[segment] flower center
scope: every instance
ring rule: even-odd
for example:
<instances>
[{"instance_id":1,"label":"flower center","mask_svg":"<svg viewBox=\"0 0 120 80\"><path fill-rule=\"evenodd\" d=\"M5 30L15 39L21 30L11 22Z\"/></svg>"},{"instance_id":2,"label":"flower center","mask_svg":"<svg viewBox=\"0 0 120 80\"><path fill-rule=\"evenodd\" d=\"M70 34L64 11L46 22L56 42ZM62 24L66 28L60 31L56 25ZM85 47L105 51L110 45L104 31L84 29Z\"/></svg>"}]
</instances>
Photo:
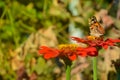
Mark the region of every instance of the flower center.
<instances>
[{"instance_id":1,"label":"flower center","mask_svg":"<svg viewBox=\"0 0 120 80\"><path fill-rule=\"evenodd\" d=\"M61 50L71 50L69 51L73 50L71 51L77 50L75 49L79 46L76 44L62 44L57 47Z\"/></svg>"},{"instance_id":2,"label":"flower center","mask_svg":"<svg viewBox=\"0 0 120 80\"><path fill-rule=\"evenodd\" d=\"M99 37L91 36L87 36L87 39L90 40L103 40L103 37Z\"/></svg>"},{"instance_id":3,"label":"flower center","mask_svg":"<svg viewBox=\"0 0 120 80\"><path fill-rule=\"evenodd\" d=\"M87 36L87 39L90 40L95 40L97 38L94 36Z\"/></svg>"}]
</instances>

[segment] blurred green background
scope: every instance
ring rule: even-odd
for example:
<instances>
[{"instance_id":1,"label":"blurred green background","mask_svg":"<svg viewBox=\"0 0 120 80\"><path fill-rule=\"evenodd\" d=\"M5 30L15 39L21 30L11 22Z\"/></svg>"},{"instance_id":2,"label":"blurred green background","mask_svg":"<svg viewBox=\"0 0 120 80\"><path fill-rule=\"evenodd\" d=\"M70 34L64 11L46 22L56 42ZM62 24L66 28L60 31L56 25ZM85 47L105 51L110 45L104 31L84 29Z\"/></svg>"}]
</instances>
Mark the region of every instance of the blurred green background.
<instances>
[{"instance_id":1,"label":"blurred green background","mask_svg":"<svg viewBox=\"0 0 120 80\"><path fill-rule=\"evenodd\" d=\"M45 60L40 56L38 56L38 52L39 46L44 45L46 45L50 47L57 47L58 44L65 43L70 43L71 41L68 37L73 36L83 37L87 35L89 35L89 21L88 21L91 16L95 15L100 22L102 18L102 23L101 23L104 27L106 31L105 38L109 37L116 38L120 38L120 1L118 0L0 0L0 80L65 80L64 67L57 59ZM92 64L90 64L90 59L85 58L82 63L82 60L75 61L73 67L73 73L72 80L92 80L92 72L91 67L87 67ZM110 71L112 73L108 73L111 68L112 67L108 65L107 70L105 65L99 71L99 80L116 80L115 78L116 74L114 70ZM102 54L100 56L100 64L98 64L98 68L100 66L101 62L105 63L101 65L107 64L111 61L111 57L107 63L106 61L107 57ZM112 50L118 55L117 50L119 50L120 49L115 47L115 51L113 48ZM83 67L79 67L79 70L74 70L79 66L85 66ZM105 53L105 50L101 50L102 53ZM86 63L87 59L89 63ZM116 59L119 56L114 58ZM110 52L112 51L108 51L108 53ZM109 66L110 68L109 70L108 68Z\"/></svg>"}]
</instances>

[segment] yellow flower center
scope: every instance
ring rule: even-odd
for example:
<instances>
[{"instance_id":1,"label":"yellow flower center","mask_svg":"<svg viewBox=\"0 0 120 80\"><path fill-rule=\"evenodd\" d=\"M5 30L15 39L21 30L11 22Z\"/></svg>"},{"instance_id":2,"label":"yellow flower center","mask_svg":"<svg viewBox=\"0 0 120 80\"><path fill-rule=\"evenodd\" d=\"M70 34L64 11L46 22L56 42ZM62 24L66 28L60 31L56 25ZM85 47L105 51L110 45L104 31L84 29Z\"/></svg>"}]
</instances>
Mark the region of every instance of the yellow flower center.
<instances>
[{"instance_id":1,"label":"yellow flower center","mask_svg":"<svg viewBox=\"0 0 120 80\"><path fill-rule=\"evenodd\" d=\"M103 37L99 37L91 36L87 36L87 39L90 40L103 40Z\"/></svg>"},{"instance_id":2,"label":"yellow flower center","mask_svg":"<svg viewBox=\"0 0 120 80\"><path fill-rule=\"evenodd\" d=\"M79 46L76 44L62 44L57 47L61 50L65 50L67 49L71 50L74 50Z\"/></svg>"},{"instance_id":3,"label":"yellow flower center","mask_svg":"<svg viewBox=\"0 0 120 80\"><path fill-rule=\"evenodd\" d=\"M94 36L87 36L87 39L90 40L95 40L97 38Z\"/></svg>"}]
</instances>

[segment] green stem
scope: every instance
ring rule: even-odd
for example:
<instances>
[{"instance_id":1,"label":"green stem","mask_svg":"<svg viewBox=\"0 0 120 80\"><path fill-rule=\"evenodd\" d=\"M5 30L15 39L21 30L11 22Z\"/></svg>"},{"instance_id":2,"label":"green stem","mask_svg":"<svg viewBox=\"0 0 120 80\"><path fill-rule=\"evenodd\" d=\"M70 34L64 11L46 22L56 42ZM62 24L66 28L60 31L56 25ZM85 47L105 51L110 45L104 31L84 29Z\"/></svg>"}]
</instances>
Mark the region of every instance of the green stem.
<instances>
[{"instance_id":1,"label":"green stem","mask_svg":"<svg viewBox=\"0 0 120 80\"><path fill-rule=\"evenodd\" d=\"M117 80L120 80L120 73L117 72Z\"/></svg>"},{"instance_id":2,"label":"green stem","mask_svg":"<svg viewBox=\"0 0 120 80\"><path fill-rule=\"evenodd\" d=\"M45 14L46 12L47 4L47 0L44 0L43 11Z\"/></svg>"},{"instance_id":3,"label":"green stem","mask_svg":"<svg viewBox=\"0 0 120 80\"><path fill-rule=\"evenodd\" d=\"M97 57L93 57L93 80L97 80Z\"/></svg>"},{"instance_id":4,"label":"green stem","mask_svg":"<svg viewBox=\"0 0 120 80\"><path fill-rule=\"evenodd\" d=\"M70 65L66 65L66 80L70 80L71 76L71 66Z\"/></svg>"}]
</instances>

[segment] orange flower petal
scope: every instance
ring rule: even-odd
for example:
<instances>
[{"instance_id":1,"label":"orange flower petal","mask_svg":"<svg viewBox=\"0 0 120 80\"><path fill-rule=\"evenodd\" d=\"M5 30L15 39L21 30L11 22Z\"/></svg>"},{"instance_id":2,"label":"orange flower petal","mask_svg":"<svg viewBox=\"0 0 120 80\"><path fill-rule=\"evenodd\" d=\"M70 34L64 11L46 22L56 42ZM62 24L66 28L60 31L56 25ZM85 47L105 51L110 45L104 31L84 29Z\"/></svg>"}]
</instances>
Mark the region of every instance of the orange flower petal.
<instances>
[{"instance_id":1,"label":"orange flower petal","mask_svg":"<svg viewBox=\"0 0 120 80\"><path fill-rule=\"evenodd\" d=\"M58 56L59 55L59 51L57 49L53 49L45 46L41 46L39 52L39 54L43 54L45 59L53 58Z\"/></svg>"},{"instance_id":2,"label":"orange flower petal","mask_svg":"<svg viewBox=\"0 0 120 80\"><path fill-rule=\"evenodd\" d=\"M73 55L69 55L68 58L73 61L74 60L78 57L74 54Z\"/></svg>"}]
</instances>

